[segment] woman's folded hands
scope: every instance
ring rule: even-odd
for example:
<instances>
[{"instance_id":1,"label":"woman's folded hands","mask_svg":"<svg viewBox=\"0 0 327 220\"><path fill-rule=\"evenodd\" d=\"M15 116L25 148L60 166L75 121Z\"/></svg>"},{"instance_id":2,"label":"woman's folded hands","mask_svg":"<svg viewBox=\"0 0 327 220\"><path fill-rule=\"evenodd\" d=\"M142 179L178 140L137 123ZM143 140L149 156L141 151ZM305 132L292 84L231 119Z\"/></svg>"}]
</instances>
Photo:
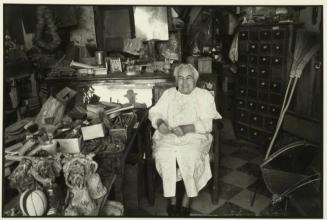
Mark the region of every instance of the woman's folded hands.
<instances>
[{"instance_id":1,"label":"woman's folded hands","mask_svg":"<svg viewBox=\"0 0 327 220\"><path fill-rule=\"evenodd\" d=\"M195 132L195 127L193 124L183 125L178 126L171 128L169 128L169 126L164 120L160 119L157 120L157 125L159 132L163 134L174 133L175 135L179 137L183 136L188 133L192 133Z\"/></svg>"}]
</instances>

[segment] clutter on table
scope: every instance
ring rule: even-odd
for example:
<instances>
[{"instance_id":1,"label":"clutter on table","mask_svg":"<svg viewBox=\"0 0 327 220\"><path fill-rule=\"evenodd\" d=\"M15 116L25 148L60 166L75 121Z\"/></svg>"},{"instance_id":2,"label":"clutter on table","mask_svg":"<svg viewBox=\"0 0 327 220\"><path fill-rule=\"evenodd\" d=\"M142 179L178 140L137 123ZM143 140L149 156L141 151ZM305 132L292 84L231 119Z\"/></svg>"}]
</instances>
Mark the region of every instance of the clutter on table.
<instances>
[{"instance_id":1,"label":"clutter on table","mask_svg":"<svg viewBox=\"0 0 327 220\"><path fill-rule=\"evenodd\" d=\"M98 154L107 155L116 155L124 151L129 131L133 128L137 120L134 110L134 105L130 104L123 105L109 102L101 102L96 97L91 104L74 103L77 92L70 88L66 87L57 94L48 98L35 118L25 118L13 124L5 129L5 138L19 136L23 137L10 146L5 148L4 153L6 173L10 183L10 187L17 190L20 198L20 204L13 210L5 210L5 215L12 216L97 216L100 212L104 215L122 215L123 209L121 204L114 209L116 202L107 203L100 201L110 191L103 183L102 168L98 167L98 163L92 158ZM107 160L112 160L115 165L118 158L108 156ZM114 175L117 168L113 167L109 171ZM100 203L104 210L99 209ZM60 178L65 180L60 182Z\"/></svg>"}]
</instances>

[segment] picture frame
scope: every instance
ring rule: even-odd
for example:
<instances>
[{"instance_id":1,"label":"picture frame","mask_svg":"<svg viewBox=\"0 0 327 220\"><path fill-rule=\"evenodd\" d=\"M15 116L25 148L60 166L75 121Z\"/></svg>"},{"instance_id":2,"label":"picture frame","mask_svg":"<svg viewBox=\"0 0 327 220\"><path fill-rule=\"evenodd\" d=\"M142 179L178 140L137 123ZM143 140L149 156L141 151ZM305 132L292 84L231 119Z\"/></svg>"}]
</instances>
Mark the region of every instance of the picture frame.
<instances>
[{"instance_id":1,"label":"picture frame","mask_svg":"<svg viewBox=\"0 0 327 220\"><path fill-rule=\"evenodd\" d=\"M117 72L122 72L122 66L120 58L115 58L111 57L107 60L109 60L110 72L114 73Z\"/></svg>"}]
</instances>

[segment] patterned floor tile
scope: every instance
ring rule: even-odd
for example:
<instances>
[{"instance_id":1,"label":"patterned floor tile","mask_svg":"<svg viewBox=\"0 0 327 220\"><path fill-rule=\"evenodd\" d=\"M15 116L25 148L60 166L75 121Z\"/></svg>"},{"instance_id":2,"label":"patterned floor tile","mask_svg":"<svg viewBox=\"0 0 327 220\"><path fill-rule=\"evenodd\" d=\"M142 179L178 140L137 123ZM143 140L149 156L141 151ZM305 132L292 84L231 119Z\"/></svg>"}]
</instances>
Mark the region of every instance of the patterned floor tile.
<instances>
[{"instance_id":1,"label":"patterned floor tile","mask_svg":"<svg viewBox=\"0 0 327 220\"><path fill-rule=\"evenodd\" d=\"M248 162L245 160L233 157L227 156L228 157L223 157L221 161L221 165L232 169L236 169L242 166Z\"/></svg>"},{"instance_id":2,"label":"patterned floor tile","mask_svg":"<svg viewBox=\"0 0 327 220\"><path fill-rule=\"evenodd\" d=\"M257 179L256 177L249 175L239 171L234 171L222 178L222 181L242 188L245 189L256 181Z\"/></svg>"},{"instance_id":3,"label":"patterned floor tile","mask_svg":"<svg viewBox=\"0 0 327 220\"><path fill-rule=\"evenodd\" d=\"M222 181L220 182L219 183L219 198L221 198L225 200L228 200L235 196L236 194L240 193L243 189L234 185L226 183Z\"/></svg>"},{"instance_id":4,"label":"patterned floor tile","mask_svg":"<svg viewBox=\"0 0 327 220\"><path fill-rule=\"evenodd\" d=\"M253 192L252 192L248 190L244 190L238 194L231 199L229 201L245 209L249 210L253 212L257 215L260 215L261 211L268 207L270 203L270 199L269 198L258 193L257 193L253 204L251 207L251 203L253 196Z\"/></svg>"},{"instance_id":5,"label":"patterned floor tile","mask_svg":"<svg viewBox=\"0 0 327 220\"><path fill-rule=\"evenodd\" d=\"M221 166L219 168L219 177L221 178L225 176L234 170L227 167Z\"/></svg>"},{"instance_id":6,"label":"patterned floor tile","mask_svg":"<svg viewBox=\"0 0 327 220\"><path fill-rule=\"evenodd\" d=\"M221 147L221 152L223 155L227 155L231 154L239 149L239 148L232 145L226 144L222 144Z\"/></svg>"},{"instance_id":7,"label":"patterned floor tile","mask_svg":"<svg viewBox=\"0 0 327 220\"><path fill-rule=\"evenodd\" d=\"M223 204L225 201L225 200L220 198L218 201L218 204L213 204L211 198L211 194L209 190L202 190L196 198L192 199L191 206L192 209L203 214L208 215Z\"/></svg>"},{"instance_id":8,"label":"patterned floor tile","mask_svg":"<svg viewBox=\"0 0 327 220\"><path fill-rule=\"evenodd\" d=\"M230 156L236 157L244 160L248 161L257 157L259 154L246 149L240 149L237 151L233 152Z\"/></svg>"},{"instance_id":9,"label":"patterned floor tile","mask_svg":"<svg viewBox=\"0 0 327 220\"><path fill-rule=\"evenodd\" d=\"M246 163L246 164L239 168L237 170L248 174L256 177L259 178L262 176L261 173L260 167L256 164L250 163Z\"/></svg>"},{"instance_id":10,"label":"patterned floor tile","mask_svg":"<svg viewBox=\"0 0 327 220\"><path fill-rule=\"evenodd\" d=\"M269 198L271 198L272 194L271 193L267 188L265 183L264 182L262 178L259 179L248 187L247 189L253 192L255 192L256 190L256 192Z\"/></svg>"},{"instance_id":11,"label":"patterned floor tile","mask_svg":"<svg viewBox=\"0 0 327 220\"><path fill-rule=\"evenodd\" d=\"M226 203L211 213L212 216L228 216L232 217L233 216L237 217L248 216L255 216L255 213L251 211L245 209L239 206L229 202L226 202Z\"/></svg>"},{"instance_id":12,"label":"patterned floor tile","mask_svg":"<svg viewBox=\"0 0 327 220\"><path fill-rule=\"evenodd\" d=\"M292 205L288 204L286 210L285 207L285 200L281 202L274 205L273 205L270 203L265 209L260 212L260 216L264 217L268 217L291 218L303 218L303 217Z\"/></svg>"},{"instance_id":13,"label":"patterned floor tile","mask_svg":"<svg viewBox=\"0 0 327 220\"><path fill-rule=\"evenodd\" d=\"M124 216L133 217L149 217L154 215L141 208L139 209L133 209L125 210Z\"/></svg>"},{"instance_id":14,"label":"patterned floor tile","mask_svg":"<svg viewBox=\"0 0 327 220\"><path fill-rule=\"evenodd\" d=\"M264 159L264 155L259 155L259 156L251 160L250 161L250 162L255 164L260 165L263 163Z\"/></svg>"}]
</instances>

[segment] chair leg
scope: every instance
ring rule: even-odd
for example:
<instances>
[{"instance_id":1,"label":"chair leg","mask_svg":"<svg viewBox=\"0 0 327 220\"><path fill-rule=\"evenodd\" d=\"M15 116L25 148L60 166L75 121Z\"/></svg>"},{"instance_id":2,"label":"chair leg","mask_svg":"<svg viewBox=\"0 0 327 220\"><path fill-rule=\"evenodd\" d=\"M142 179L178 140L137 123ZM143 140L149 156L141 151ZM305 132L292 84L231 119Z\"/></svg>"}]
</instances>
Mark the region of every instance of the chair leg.
<instances>
[{"instance_id":1,"label":"chair leg","mask_svg":"<svg viewBox=\"0 0 327 220\"><path fill-rule=\"evenodd\" d=\"M154 165L154 161L153 159L150 159L146 160L146 167L147 189L148 200L151 205L154 205L155 199L154 181L154 170L153 172Z\"/></svg>"},{"instance_id":2,"label":"chair leg","mask_svg":"<svg viewBox=\"0 0 327 220\"><path fill-rule=\"evenodd\" d=\"M213 146L214 147L213 170L213 188L212 203L214 204L218 204L219 188L219 184L218 180L219 174L219 167L220 149L220 136L219 132L215 129L214 135L215 134Z\"/></svg>"}]
</instances>

